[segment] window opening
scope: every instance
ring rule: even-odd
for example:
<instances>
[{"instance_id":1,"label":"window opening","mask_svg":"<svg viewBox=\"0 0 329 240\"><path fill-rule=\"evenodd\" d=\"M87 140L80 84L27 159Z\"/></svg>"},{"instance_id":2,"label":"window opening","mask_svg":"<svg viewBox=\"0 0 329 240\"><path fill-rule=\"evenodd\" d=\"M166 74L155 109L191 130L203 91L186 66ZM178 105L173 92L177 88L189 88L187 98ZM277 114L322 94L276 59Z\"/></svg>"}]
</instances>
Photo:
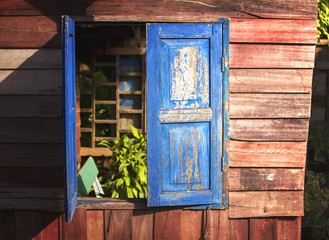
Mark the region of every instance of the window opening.
<instances>
[{"instance_id":1,"label":"window opening","mask_svg":"<svg viewBox=\"0 0 329 240\"><path fill-rule=\"evenodd\" d=\"M78 156L78 169L82 166L89 156L93 156L98 163L104 161L106 156L110 156L112 151L99 145L101 141L105 140L110 142L125 134L131 135L130 125L134 126L141 133L146 134L146 98L145 94L146 72L145 62L146 46L146 33L145 24L81 24L76 26L77 92L77 140L80 147L80 156Z\"/></svg>"}]
</instances>

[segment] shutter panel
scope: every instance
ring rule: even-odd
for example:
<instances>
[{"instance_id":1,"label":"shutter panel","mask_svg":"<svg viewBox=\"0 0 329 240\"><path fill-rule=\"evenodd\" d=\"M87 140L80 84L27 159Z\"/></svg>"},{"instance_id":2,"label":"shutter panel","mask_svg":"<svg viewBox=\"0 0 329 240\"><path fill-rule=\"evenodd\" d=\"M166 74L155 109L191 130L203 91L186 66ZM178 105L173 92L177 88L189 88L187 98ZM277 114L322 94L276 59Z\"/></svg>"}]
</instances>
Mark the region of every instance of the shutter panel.
<instances>
[{"instance_id":1,"label":"shutter panel","mask_svg":"<svg viewBox=\"0 0 329 240\"><path fill-rule=\"evenodd\" d=\"M222 63L222 24L218 23L212 24L168 24L147 24L147 100L148 166L148 206L193 205L222 203L222 168L221 163L222 141L222 73L221 69Z\"/></svg>"},{"instance_id":2,"label":"shutter panel","mask_svg":"<svg viewBox=\"0 0 329 240\"><path fill-rule=\"evenodd\" d=\"M64 142L63 146L64 150L65 167L64 171L65 181L65 213L66 221L71 222L77 202L77 158L76 125L76 99L75 76L75 27L74 22L68 16L64 16L62 23L62 33L63 53L62 51L63 59L63 107L64 129Z\"/></svg>"}]
</instances>

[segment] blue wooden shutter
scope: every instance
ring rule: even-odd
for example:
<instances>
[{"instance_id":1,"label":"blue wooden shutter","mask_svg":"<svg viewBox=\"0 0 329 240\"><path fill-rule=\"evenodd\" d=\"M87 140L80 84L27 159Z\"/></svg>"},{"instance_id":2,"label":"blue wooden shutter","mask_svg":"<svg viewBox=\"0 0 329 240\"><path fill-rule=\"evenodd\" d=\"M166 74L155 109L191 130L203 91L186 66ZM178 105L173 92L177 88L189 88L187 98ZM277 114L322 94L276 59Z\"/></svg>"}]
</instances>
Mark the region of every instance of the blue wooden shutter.
<instances>
[{"instance_id":1,"label":"blue wooden shutter","mask_svg":"<svg viewBox=\"0 0 329 240\"><path fill-rule=\"evenodd\" d=\"M64 150L65 167L64 171L65 181L65 213L66 221L71 222L77 202L77 158L76 125L76 103L75 72L75 27L74 22L68 16L64 16L62 23L62 41L63 45L62 49L63 63L63 82L62 86L63 90L63 107L64 129L64 142L63 146Z\"/></svg>"},{"instance_id":2,"label":"blue wooden shutter","mask_svg":"<svg viewBox=\"0 0 329 240\"><path fill-rule=\"evenodd\" d=\"M192 205L209 204L217 204L222 202L222 168L221 164L222 142L222 24L217 23L213 24L147 24L147 109L148 175L148 206Z\"/></svg>"}]
</instances>

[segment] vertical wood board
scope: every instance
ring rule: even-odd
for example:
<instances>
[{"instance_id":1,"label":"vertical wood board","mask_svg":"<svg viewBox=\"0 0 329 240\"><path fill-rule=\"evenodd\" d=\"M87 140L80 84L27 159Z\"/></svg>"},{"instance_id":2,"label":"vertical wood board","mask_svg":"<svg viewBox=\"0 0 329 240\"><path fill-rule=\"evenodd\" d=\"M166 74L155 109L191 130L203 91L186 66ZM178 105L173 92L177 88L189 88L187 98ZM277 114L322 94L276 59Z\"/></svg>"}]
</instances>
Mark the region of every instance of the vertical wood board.
<instances>
[{"instance_id":1,"label":"vertical wood board","mask_svg":"<svg viewBox=\"0 0 329 240\"><path fill-rule=\"evenodd\" d=\"M105 210L104 213L104 227L105 239L107 240L118 239L131 239L132 237L132 210Z\"/></svg>"},{"instance_id":2,"label":"vertical wood board","mask_svg":"<svg viewBox=\"0 0 329 240\"><path fill-rule=\"evenodd\" d=\"M84 209L76 209L71 222L65 222L65 218L63 213L63 215L61 215L61 235L62 233L61 239L64 240L73 240L71 239L87 240L87 221L86 210Z\"/></svg>"},{"instance_id":3,"label":"vertical wood board","mask_svg":"<svg viewBox=\"0 0 329 240\"><path fill-rule=\"evenodd\" d=\"M133 210L132 221L132 240L152 240L153 238L153 234L154 224L153 219L154 221L154 210Z\"/></svg>"},{"instance_id":4,"label":"vertical wood board","mask_svg":"<svg viewBox=\"0 0 329 240\"><path fill-rule=\"evenodd\" d=\"M104 211L102 210L87 210L86 214L87 222L87 239L90 240L103 240L104 238Z\"/></svg>"}]
</instances>

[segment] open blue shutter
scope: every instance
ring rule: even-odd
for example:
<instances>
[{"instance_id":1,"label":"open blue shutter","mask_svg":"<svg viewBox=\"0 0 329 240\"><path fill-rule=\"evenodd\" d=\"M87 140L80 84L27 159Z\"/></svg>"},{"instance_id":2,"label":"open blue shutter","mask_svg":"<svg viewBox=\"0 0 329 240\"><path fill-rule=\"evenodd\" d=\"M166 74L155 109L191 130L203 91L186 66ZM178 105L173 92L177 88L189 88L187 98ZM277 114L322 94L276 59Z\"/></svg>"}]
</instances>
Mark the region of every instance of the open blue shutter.
<instances>
[{"instance_id":1,"label":"open blue shutter","mask_svg":"<svg viewBox=\"0 0 329 240\"><path fill-rule=\"evenodd\" d=\"M173 24L147 24L147 110L148 176L148 206L192 205L211 204L217 204L222 203L222 168L221 164L222 146L222 23L208 24Z\"/></svg>"},{"instance_id":2,"label":"open blue shutter","mask_svg":"<svg viewBox=\"0 0 329 240\"><path fill-rule=\"evenodd\" d=\"M63 146L64 150L65 167L64 171L65 179L65 213L66 221L71 222L77 202L77 158L76 125L76 99L75 76L75 27L74 22L68 16L64 16L62 23L62 41L63 45L62 49L63 63L63 107L64 129L64 142Z\"/></svg>"}]
</instances>

